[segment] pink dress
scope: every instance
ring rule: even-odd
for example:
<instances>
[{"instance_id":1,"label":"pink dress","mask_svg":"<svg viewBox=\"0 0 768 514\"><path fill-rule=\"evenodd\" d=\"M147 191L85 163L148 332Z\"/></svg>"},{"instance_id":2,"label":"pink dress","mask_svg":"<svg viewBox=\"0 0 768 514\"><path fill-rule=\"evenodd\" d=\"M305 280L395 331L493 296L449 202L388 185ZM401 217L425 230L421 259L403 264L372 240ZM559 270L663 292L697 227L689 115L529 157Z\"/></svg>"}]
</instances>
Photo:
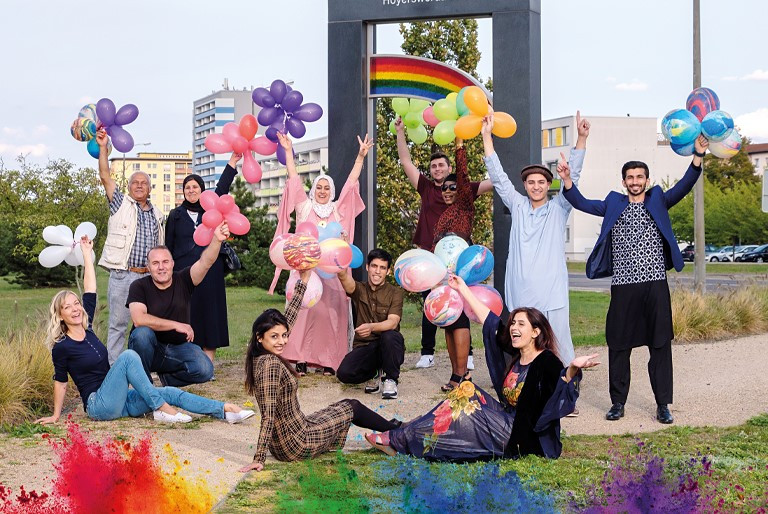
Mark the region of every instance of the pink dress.
<instances>
[{"instance_id":1,"label":"pink dress","mask_svg":"<svg viewBox=\"0 0 768 514\"><path fill-rule=\"evenodd\" d=\"M289 342L283 353L283 357L293 362L306 362L310 365L337 369L348 350L349 300L338 279L334 277L330 279L321 279L323 283L323 293L319 302L311 308L301 310L289 336ZM275 236L287 233L290 228L290 213L295 209L297 225L307 220L315 224L321 221L332 222L339 222L350 238L354 236L355 219L365 208L359 190L359 182L346 182L329 218L322 219L317 216L305 191L301 179L297 176L287 180L278 212L278 224Z\"/></svg>"}]
</instances>

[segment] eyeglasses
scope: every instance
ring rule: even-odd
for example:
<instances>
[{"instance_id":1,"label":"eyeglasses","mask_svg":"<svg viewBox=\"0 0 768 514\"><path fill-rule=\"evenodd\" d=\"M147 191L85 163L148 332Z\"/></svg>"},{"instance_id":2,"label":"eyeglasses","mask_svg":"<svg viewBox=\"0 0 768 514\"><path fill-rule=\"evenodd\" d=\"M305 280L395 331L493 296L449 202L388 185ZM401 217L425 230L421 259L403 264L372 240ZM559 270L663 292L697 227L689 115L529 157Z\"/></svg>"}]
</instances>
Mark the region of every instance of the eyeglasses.
<instances>
[{"instance_id":1,"label":"eyeglasses","mask_svg":"<svg viewBox=\"0 0 768 514\"><path fill-rule=\"evenodd\" d=\"M457 189L457 184L453 183L455 184L444 184L441 186L441 190L444 192L449 190L452 191L456 191Z\"/></svg>"}]
</instances>

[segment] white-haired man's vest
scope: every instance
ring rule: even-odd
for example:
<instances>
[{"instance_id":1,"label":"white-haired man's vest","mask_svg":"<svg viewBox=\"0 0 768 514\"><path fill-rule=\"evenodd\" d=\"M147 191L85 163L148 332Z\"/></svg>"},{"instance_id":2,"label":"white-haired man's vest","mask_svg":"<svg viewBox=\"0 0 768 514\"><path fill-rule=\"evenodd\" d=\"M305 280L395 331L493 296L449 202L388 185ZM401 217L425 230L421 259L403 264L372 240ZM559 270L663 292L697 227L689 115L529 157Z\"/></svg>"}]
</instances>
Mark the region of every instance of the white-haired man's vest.
<instances>
[{"instance_id":1,"label":"white-haired man's vest","mask_svg":"<svg viewBox=\"0 0 768 514\"><path fill-rule=\"evenodd\" d=\"M118 211L109 217L107 235L99 265L105 268L124 270L128 269L128 259L136 237L138 220L138 211L140 207L135 200L126 194ZM164 244L165 239L164 234L164 215L153 204L152 208L154 216L158 224L158 235L159 239L156 244Z\"/></svg>"}]
</instances>

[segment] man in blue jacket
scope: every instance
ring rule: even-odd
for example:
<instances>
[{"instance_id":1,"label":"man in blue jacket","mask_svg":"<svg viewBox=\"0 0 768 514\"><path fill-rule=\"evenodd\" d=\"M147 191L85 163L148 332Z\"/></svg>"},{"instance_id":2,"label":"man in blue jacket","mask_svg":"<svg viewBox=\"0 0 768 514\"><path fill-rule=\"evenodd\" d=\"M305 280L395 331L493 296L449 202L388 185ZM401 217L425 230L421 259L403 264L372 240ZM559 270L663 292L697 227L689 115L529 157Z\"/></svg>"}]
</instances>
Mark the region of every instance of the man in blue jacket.
<instances>
[{"instance_id":1,"label":"man in blue jacket","mask_svg":"<svg viewBox=\"0 0 768 514\"><path fill-rule=\"evenodd\" d=\"M563 181L565 198L578 210L604 218L599 237L587 262L586 273L590 279L612 276L611 299L606 321L606 339L609 349L609 383L612 406L605 416L609 420L617 420L623 416L630 383L630 355L634 347L648 345L650 353L648 371L657 406L657 421L670 425L674 420L667 405L672 403L673 379L671 344L673 333L671 304L666 272L674 267L676 271L682 271L684 264L670 221L668 210L684 198L693 187L701 172L701 162L709 143L702 135L695 141L693 160L682 179L665 192L658 185L646 190L649 180L649 167L641 161L628 161L622 168L622 183L628 195L612 192L603 200L587 200L571 180L569 166L557 167Z\"/></svg>"}]
</instances>

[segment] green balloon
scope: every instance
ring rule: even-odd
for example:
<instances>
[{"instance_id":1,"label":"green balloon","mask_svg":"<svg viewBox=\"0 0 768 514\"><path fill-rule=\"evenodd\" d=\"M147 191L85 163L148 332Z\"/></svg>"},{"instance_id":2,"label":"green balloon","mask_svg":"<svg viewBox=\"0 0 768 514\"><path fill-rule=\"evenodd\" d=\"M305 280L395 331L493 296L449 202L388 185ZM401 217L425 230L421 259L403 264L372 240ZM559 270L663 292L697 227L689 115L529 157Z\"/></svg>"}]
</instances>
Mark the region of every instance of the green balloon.
<instances>
[{"instance_id":1,"label":"green balloon","mask_svg":"<svg viewBox=\"0 0 768 514\"><path fill-rule=\"evenodd\" d=\"M430 105L429 101L418 99L410 99L410 111L413 112L420 113Z\"/></svg>"},{"instance_id":2,"label":"green balloon","mask_svg":"<svg viewBox=\"0 0 768 514\"><path fill-rule=\"evenodd\" d=\"M433 112L438 119L442 121L451 120L456 120L458 117L458 113L455 104L446 99L441 99L436 102L433 107Z\"/></svg>"},{"instance_id":3,"label":"green balloon","mask_svg":"<svg viewBox=\"0 0 768 514\"><path fill-rule=\"evenodd\" d=\"M440 122L434 129L433 137L435 142L440 145L445 145L451 143L455 138L454 127L457 121L453 120L446 120Z\"/></svg>"},{"instance_id":4,"label":"green balloon","mask_svg":"<svg viewBox=\"0 0 768 514\"><path fill-rule=\"evenodd\" d=\"M397 135L397 131L395 125L395 121L397 121L393 119L390 123L389 126L389 132L393 134L393 135Z\"/></svg>"},{"instance_id":5,"label":"green balloon","mask_svg":"<svg viewBox=\"0 0 768 514\"><path fill-rule=\"evenodd\" d=\"M393 98L392 103L392 107L394 111L402 117L404 117L409 111L410 107L409 100L406 98L397 97L399 98Z\"/></svg>"},{"instance_id":6,"label":"green balloon","mask_svg":"<svg viewBox=\"0 0 768 514\"><path fill-rule=\"evenodd\" d=\"M403 119L404 122L407 128L411 129L415 129L422 124L422 119L420 113L414 112L408 112Z\"/></svg>"},{"instance_id":7,"label":"green balloon","mask_svg":"<svg viewBox=\"0 0 768 514\"><path fill-rule=\"evenodd\" d=\"M422 144L427 140L428 134L426 129L423 125L418 125L418 127L413 129L408 128L407 132L408 136L414 143L418 144Z\"/></svg>"},{"instance_id":8,"label":"green balloon","mask_svg":"<svg viewBox=\"0 0 768 514\"><path fill-rule=\"evenodd\" d=\"M467 107L464 101L464 93L468 86L466 86L459 91L456 102L457 115L464 116L470 112L469 108Z\"/></svg>"}]
</instances>

